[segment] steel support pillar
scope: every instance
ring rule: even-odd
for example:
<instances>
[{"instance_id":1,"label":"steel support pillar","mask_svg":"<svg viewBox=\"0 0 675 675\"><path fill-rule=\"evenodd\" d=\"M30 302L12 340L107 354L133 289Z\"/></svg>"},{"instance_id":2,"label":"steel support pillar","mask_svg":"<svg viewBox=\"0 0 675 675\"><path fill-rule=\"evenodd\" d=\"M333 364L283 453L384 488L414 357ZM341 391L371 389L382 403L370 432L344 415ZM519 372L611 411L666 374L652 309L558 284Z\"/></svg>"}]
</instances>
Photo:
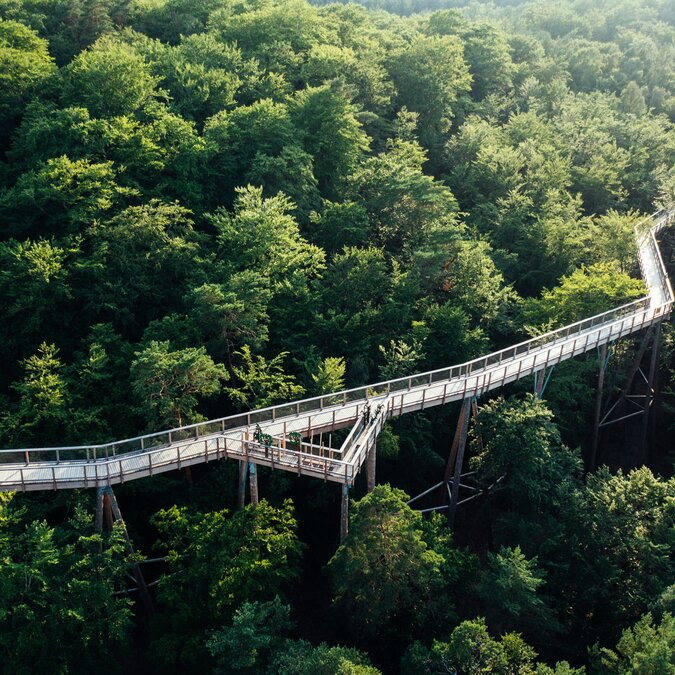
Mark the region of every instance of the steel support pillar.
<instances>
[{"instance_id":1,"label":"steel support pillar","mask_svg":"<svg viewBox=\"0 0 675 675\"><path fill-rule=\"evenodd\" d=\"M446 468L446 474L445 483L449 485L450 472L452 472L452 487L450 495L450 505L447 513L448 523L451 528L454 524L455 518L460 486L461 473L468 431L468 425L471 406L471 400L467 399L463 402L453 445L454 457L452 450L450 459ZM450 463L454 460L454 468Z\"/></svg>"},{"instance_id":2,"label":"steel support pillar","mask_svg":"<svg viewBox=\"0 0 675 675\"><path fill-rule=\"evenodd\" d=\"M596 396L596 401L592 443L591 452L588 461L587 470L592 472L595 468L597 459L597 453L599 442L603 395L605 374L608 359L607 358L608 346L606 343L602 345L600 353L600 363Z\"/></svg>"},{"instance_id":3,"label":"steel support pillar","mask_svg":"<svg viewBox=\"0 0 675 675\"><path fill-rule=\"evenodd\" d=\"M96 507L95 524L97 532L101 533L103 529L103 522L104 500L104 488L98 488L96 498Z\"/></svg>"},{"instance_id":4,"label":"steel support pillar","mask_svg":"<svg viewBox=\"0 0 675 675\"><path fill-rule=\"evenodd\" d=\"M659 323L655 328L653 339L652 350L648 377L647 382L647 391L645 397L645 402L643 422L640 439L639 453L641 462L644 463L646 455L646 446L650 417L650 410L653 404L655 397L655 382L659 357L661 338L661 324Z\"/></svg>"},{"instance_id":5,"label":"steel support pillar","mask_svg":"<svg viewBox=\"0 0 675 675\"><path fill-rule=\"evenodd\" d=\"M462 435L467 433L468 427L468 411L471 399L465 399L462 404L458 421L448 461L446 465L444 476L444 483L449 483L454 476L454 469Z\"/></svg>"},{"instance_id":6,"label":"steel support pillar","mask_svg":"<svg viewBox=\"0 0 675 675\"><path fill-rule=\"evenodd\" d=\"M482 454L484 448L483 441L482 433L477 419L478 415L477 401L475 398L471 400L471 411L475 426L477 443L479 452Z\"/></svg>"},{"instance_id":7,"label":"steel support pillar","mask_svg":"<svg viewBox=\"0 0 675 675\"><path fill-rule=\"evenodd\" d=\"M112 531L114 521L109 492L108 488L106 487L100 489L103 491L103 510L105 515L106 521L107 526L109 531Z\"/></svg>"},{"instance_id":8,"label":"steel support pillar","mask_svg":"<svg viewBox=\"0 0 675 675\"><path fill-rule=\"evenodd\" d=\"M376 482L376 444L374 444L370 450L367 459L366 463L367 485L367 489L368 493L372 492L375 486Z\"/></svg>"},{"instance_id":9,"label":"steel support pillar","mask_svg":"<svg viewBox=\"0 0 675 675\"><path fill-rule=\"evenodd\" d=\"M545 390L552 375L555 363L548 368L546 367L535 373L534 392L537 399L542 399Z\"/></svg>"},{"instance_id":10,"label":"steel support pillar","mask_svg":"<svg viewBox=\"0 0 675 675\"><path fill-rule=\"evenodd\" d=\"M346 539L349 529L349 487L346 483L342 485L341 504L340 527L340 538L341 544Z\"/></svg>"},{"instance_id":11,"label":"steel support pillar","mask_svg":"<svg viewBox=\"0 0 675 675\"><path fill-rule=\"evenodd\" d=\"M546 369L544 368L535 373L535 379L534 392L537 399L541 399L543 394L546 378Z\"/></svg>"},{"instance_id":12,"label":"steel support pillar","mask_svg":"<svg viewBox=\"0 0 675 675\"><path fill-rule=\"evenodd\" d=\"M618 399L604 410L599 425L600 428L622 421L637 414L643 414L644 410L644 405L640 406L640 411L625 415L625 404L628 400L634 403L635 396L630 394L633 383L637 374L642 373L641 366L644 356L652 340L654 333L654 327L650 326L642 340L634 359Z\"/></svg>"},{"instance_id":13,"label":"steel support pillar","mask_svg":"<svg viewBox=\"0 0 675 675\"><path fill-rule=\"evenodd\" d=\"M246 487L248 468L248 462L239 460L239 467L238 490L237 508L241 511L245 505Z\"/></svg>"},{"instance_id":14,"label":"steel support pillar","mask_svg":"<svg viewBox=\"0 0 675 675\"><path fill-rule=\"evenodd\" d=\"M188 467L184 467L183 471L188 486L191 487L195 484L194 483L191 471L191 467L187 466Z\"/></svg>"},{"instance_id":15,"label":"steel support pillar","mask_svg":"<svg viewBox=\"0 0 675 675\"><path fill-rule=\"evenodd\" d=\"M121 513L119 506L112 488L108 487L102 488L104 500L108 505L114 520L120 522L123 536L125 541L125 547L127 554L131 556L135 553L134 548ZM133 573L139 592L141 602L149 618L154 615L154 610L149 592L139 565L135 563L133 569Z\"/></svg>"},{"instance_id":16,"label":"steel support pillar","mask_svg":"<svg viewBox=\"0 0 675 675\"><path fill-rule=\"evenodd\" d=\"M253 507L257 506L259 502L258 483L257 468L254 463L249 463L249 478L250 498L250 502Z\"/></svg>"}]
</instances>

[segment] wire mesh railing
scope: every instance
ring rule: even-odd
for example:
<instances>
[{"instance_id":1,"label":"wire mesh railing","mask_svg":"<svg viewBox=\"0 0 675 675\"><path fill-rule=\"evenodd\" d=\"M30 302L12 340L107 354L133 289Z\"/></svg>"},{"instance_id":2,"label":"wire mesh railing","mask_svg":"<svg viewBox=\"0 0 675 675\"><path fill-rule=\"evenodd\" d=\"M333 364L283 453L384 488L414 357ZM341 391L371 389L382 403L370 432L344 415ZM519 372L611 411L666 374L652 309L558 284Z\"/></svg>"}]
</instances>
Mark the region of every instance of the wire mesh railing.
<instances>
[{"instance_id":1,"label":"wire mesh railing","mask_svg":"<svg viewBox=\"0 0 675 675\"><path fill-rule=\"evenodd\" d=\"M648 279L647 264L658 273L660 295L665 301L655 305L653 294L554 330L462 364L291 402L108 443L72 446L8 449L0 450L0 468L6 464L27 465L53 463L52 481L57 467L78 462L121 466L121 462L139 462L139 456L155 456L163 450L177 453L171 462L180 463L181 447L185 451L196 443L206 443L205 458L209 459L209 443L215 438L228 436L229 431L245 428L249 431L258 424L266 430L285 434L293 430L311 435L312 430L351 426L362 412L364 403L381 396L401 395L401 411L405 408L405 393L441 384L445 401L449 384L464 381L464 392L480 390L479 375L483 375L482 387L490 389L512 380L515 370L509 364L533 355L532 362L523 370L519 369L515 374L519 377L549 365L551 361L588 350L594 331L598 339L611 340L636 331L670 313L673 301L673 292L655 236L658 231L675 220L675 210L653 214L651 229L642 236L636 232L639 245L638 259L643 278ZM284 448L291 462L303 464L302 452ZM417 405L414 396L409 396L410 405ZM0 475L0 489L7 483ZM391 400L392 414L397 405ZM214 445L213 452L219 452L219 445ZM344 461L331 457L330 462ZM428 403L438 398L429 396ZM577 344L585 337L585 344ZM25 484L26 473L21 476Z\"/></svg>"}]
</instances>

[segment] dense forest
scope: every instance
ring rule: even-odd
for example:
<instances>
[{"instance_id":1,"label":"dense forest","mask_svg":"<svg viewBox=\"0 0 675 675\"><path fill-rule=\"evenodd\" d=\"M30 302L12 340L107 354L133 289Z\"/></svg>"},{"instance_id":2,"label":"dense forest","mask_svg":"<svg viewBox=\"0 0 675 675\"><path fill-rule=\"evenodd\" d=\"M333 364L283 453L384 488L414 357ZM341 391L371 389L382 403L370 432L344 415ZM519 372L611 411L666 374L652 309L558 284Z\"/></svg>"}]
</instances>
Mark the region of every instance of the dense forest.
<instances>
[{"instance_id":1,"label":"dense forest","mask_svg":"<svg viewBox=\"0 0 675 675\"><path fill-rule=\"evenodd\" d=\"M636 260L634 228L652 210L675 202L675 5L669 0L552 0L483 2L452 0L364 0L362 5L286 0L0 0L0 447L9 448L97 443L451 365L645 295ZM121 521L96 531L94 490L0 495L0 673L177 673L561 675L675 673L675 417L675 334L666 322L646 453L637 450L641 420L602 436L596 467L589 464L599 355L560 363L540 400L521 382L479 400L467 461L482 486L502 479L499 489L461 509L453 532L440 515L423 515L405 502L441 479L459 409L450 405L389 421L378 441L378 485L370 494L359 481L352 493L350 536L339 542L337 486L260 469L261 504L236 510L237 463L224 461L115 487L133 549ZM618 393L639 347L640 337L615 344L609 360L607 390ZM133 580L138 563L149 586L150 602L142 602ZM663 232L666 264L673 258L675 236Z\"/></svg>"}]
</instances>

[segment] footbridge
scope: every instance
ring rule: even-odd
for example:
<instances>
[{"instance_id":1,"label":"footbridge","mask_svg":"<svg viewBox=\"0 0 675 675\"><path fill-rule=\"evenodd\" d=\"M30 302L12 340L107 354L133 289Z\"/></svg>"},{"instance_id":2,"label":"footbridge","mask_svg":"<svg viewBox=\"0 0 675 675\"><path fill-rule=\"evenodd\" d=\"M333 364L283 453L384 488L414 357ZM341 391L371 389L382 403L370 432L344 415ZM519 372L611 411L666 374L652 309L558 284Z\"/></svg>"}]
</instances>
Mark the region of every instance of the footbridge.
<instances>
[{"instance_id":1,"label":"footbridge","mask_svg":"<svg viewBox=\"0 0 675 675\"><path fill-rule=\"evenodd\" d=\"M240 479L245 482L248 471L257 496L256 466L265 466L342 484L345 495L366 462L370 486L374 481L374 458L377 435L388 418L456 401L464 401L545 370L565 360L578 356L662 322L671 314L674 296L657 241L658 232L675 220L675 209L658 211L636 228L639 267L648 292L646 297L462 364L298 401L291 402L169 430L97 445L0 450L0 490L26 491L83 488L100 488L195 465L229 458L240 461ZM336 430L351 428L340 447L332 447Z\"/></svg>"}]
</instances>

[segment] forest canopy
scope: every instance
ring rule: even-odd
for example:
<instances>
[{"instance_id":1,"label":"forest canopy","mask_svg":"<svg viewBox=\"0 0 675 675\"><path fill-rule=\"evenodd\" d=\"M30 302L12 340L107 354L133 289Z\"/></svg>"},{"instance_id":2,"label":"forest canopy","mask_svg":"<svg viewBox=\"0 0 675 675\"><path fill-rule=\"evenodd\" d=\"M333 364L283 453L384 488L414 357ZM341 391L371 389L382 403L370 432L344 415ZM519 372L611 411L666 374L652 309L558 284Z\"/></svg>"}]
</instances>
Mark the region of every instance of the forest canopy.
<instances>
[{"instance_id":1,"label":"forest canopy","mask_svg":"<svg viewBox=\"0 0 675 675\"><path fill-rule=\"evenodd\" d=\"M297 0L0 0L0 445L5 448L99 443L455 364L644 295L635 258L634 230L649 212L675 201L675 7L667 0L471 0L364 0L358 4ZM480 507L479 534L466 525L453 537L439 518L427 518L407 505L408 496L436 482L448 453L456 409L418 414L386 425L379 443L382 483L365 497L356 489L351 536L341 545L321 529L335 518L336 496L325 486L310 486L265 473L269 500L235 513L236 466L207 467L193 477L164 476L119 489L138 553L129 552L121 526L95 533L92 495L82 490L56 498L9 496L0 499L0 672L85 673L103 663L130 672L299 673L581 673L675 673L673 459L660 451L672 441L672 330L665 324L659 405L664 421L652 438L651 464L621 462L605 447L606 469L582 475L591 437L597 357L561 364L542 402L519 386L480 402L476 418L490 441L471 439L471 466L484 486L507 475L503 491ZM130 572L141 557L160 557L150 620L125 591ZM636 346L628 341L612 353L617 372L628 372Z\"/></svg>"}]
</instances>

